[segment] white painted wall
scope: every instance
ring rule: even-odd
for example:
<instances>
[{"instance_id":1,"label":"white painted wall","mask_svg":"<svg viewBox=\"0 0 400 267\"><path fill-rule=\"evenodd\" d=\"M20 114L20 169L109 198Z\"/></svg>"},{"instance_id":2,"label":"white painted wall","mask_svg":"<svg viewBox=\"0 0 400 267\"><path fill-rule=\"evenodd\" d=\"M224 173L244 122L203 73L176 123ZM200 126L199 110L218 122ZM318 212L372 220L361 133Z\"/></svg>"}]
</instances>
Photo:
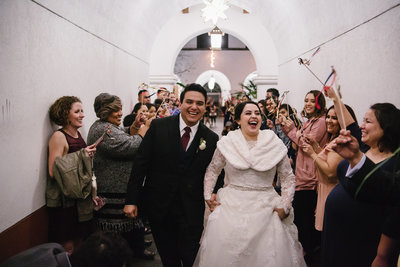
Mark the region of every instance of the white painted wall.
<instances>
[{"instance_id":1,"label":"white painted wall","mask_svg":"<svg viewBox=\"0 0 400 267\"><path fill-rule=\"evenodd\" d=\"M379 102L390 102L400 108L400 90L398 76L400 69L400 6L341 36L322 45L320 51L314 58L310 67L322 80L326 79L330 72L330 66L334 65L338 75L344 102L353 108L357 116L359 122L361 122L365 113L372 104ZM290 90L287 100L301 111L304 97L307 91L314 89L323 89L318 82L304 67L299 65L296 58L287 62L281 63L279 69L280 76L278 89L282 92L286 90ZM311 57L312 51L301 56L307 58ZM329 102L328 107L333 103Z\"/></svg>"},{"instance_id":2,"label":"white painted wall","mask_svg":"<svg viewBox=\"0 0 400 267\"><path fill-rule=\"evenodd\" d=\"M105 91L119 95L124 101L124 112L129 112L136 98L137 85L151 80L173 82L176 77L172 74L176 58L183 45L192 38L212 28L211 23L202 23L199 11L203 5L201 0L143 0L139 1L125 0L39 0L48 10L29 0L0 0L0 103L1 107L0 142L0 232L6 229L44 204L44 183L46 175L47 141L53 130L47 115L48 108L55 99L63 95L76 95L81 98L87 115L82 132L84 136L95 117L92 107L94 97L99 93ZM297 64L296 58L300 56L308 57L312 49L321 46L321 51L314 59L311 67L322 79L330 72L329 66L334 65L338 72L345 102L353 106L360 120L370 104L381 101L389 101L400 107L400 96L398 73L400 69L400 0L344 0L330 1L308 0L301 1L295 0L280 1L272 0L230 0L232 6L226 13L229 19L218 24L222 30L237 37L249 47L260 75L258 79L263 90L275 83L279 74L279 87L281 91L289 89L288 101L300 110L305 93L320 86L305 69ZM182 8L200 5L185 15L180 13ZM245 15L235 6L247 9L250 13ZM379 16L377 15L392 7L393 9Z\"/></svg>"},{"instance_id":3,"label":"white painted wall","mask_svg":"<svg viewBox=\"0 0 400 267\"><path fill-rule=\"evenodd\" d=\"M45 204L45 183L47 168L47 148L48 140L54 129L50 123L47 112L50 105L59 97L65 95L75 95L81 98L86 116L81 131L85 139L90 126L96 118L93 109L93 103L95 96L102 92L108 92L120 96L124 105L124 113L129 112L132 106L131 99L136 99L136 86L147 79L148 66L146 57L142 57L141 51L127 45L134 41L131 35L120 36L115 32L116 38L109 41L117 46L127 46L128 53L96 37L30 1L2 0L0 4L0 100L1 109L0 146L0 197L0 232L9 227ZM78 14L74 13L76 6L61 3L57 5L53 2L57 9L66 16L74 14L73 20L87 20L82 27L91 26L101 28L108 21L100 21L90 15L96 14L87 9ZM108 36L103 37L106 41Z\"/></svg>"}]
</instances>

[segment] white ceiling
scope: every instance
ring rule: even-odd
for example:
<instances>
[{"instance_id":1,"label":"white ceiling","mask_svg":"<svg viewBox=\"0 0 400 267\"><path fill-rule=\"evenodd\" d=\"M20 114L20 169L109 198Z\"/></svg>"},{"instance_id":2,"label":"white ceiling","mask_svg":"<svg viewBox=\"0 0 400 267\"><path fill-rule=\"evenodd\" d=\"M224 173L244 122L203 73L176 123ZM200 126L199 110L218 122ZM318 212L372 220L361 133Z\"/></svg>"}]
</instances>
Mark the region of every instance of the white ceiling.
<instances>
[{"instance_id":1,"label":"white ceiling","mask_svg":"<svg viewBox=\"0 0 400 267\"><path fill-rule=\"evenodd\" d=\"M228 4L250 11L246 16L253 16L267 29L276 47L280 63L306 52L374 17L384 11L400 3L400 0L338 0L332 1L322 0L229 0ZM101 0L60 0L56 1L50 0L37 0L53 10L62 14L81 25L87 25L87 29L120 43L123 47L147 58L149 57L149 48L154 41L158 33L167 21L178 15L185 8L198 8L204 6L203 0ZM125 34L133 36L134 41L122 38Z\"/></svg>"}]
</instances>

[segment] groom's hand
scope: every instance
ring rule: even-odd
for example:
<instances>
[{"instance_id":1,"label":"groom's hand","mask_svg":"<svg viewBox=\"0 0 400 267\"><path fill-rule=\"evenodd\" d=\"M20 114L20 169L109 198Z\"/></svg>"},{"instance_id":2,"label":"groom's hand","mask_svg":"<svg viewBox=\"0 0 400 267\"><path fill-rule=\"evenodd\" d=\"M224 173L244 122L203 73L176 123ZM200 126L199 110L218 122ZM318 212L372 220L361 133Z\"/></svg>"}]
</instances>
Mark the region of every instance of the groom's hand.
<instances>
[{"instance_id":1,"label":"groom's hand","mask_svg":"<svg viewBox=\"0 0 400 267\"><path fill-rule=\"evenodd\" d=\"M216 199L216 194L212 194L210 199L208 200L206 200L206 202L211 212L213 212L218 205L221 205L221 203L219 203Z\"/></svg>"},{"instance_id":2,"label":"groom's hand","mask_svg":"<svg viewBox=\"0 0 400 267\"><path fill-rule=\"evenodd\" d=\"M137 216L137 206L135 205L125 205L123 210L125 214L125 216L129 217L130 218L136 218Z\"/></svg>"}]
</instances>

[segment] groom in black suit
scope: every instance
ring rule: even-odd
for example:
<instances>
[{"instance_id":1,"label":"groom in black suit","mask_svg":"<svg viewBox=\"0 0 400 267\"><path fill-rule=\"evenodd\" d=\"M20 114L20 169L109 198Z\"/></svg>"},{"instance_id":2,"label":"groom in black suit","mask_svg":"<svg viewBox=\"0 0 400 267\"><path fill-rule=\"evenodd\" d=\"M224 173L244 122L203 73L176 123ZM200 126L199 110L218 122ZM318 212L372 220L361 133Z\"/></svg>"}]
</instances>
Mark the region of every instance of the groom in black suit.
<instances>
[{"instance_id":1,"label":"groom in black suit","mask_svg":"<svg viewBox=\"0 0 400 267\"><path fill-rule=\"evenodd\" d=\"M207 94L204 88L198 84L191 84L186 86L180 97L181 104L180 115L153 120L150 127L143 140L137 153L128 186L126 201L124 211L127 216L133 218L137 216L138 206L143 209L148 217L156 245L164 266L192 266L198 250L203 227L205 203L203 195L203 182L206 169L212 158L218 139L218 135L211 131L200 121L205 111Z\"/></svg>"}]
</instances>

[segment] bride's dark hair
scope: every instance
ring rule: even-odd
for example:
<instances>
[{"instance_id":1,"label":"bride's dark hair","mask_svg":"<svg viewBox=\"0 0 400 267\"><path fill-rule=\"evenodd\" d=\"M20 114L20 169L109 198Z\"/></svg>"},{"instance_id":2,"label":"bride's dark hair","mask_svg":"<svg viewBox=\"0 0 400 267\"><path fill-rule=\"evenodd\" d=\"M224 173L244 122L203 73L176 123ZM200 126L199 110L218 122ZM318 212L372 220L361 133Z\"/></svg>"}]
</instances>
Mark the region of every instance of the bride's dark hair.
<instances>
[{"instance_id":1,"label":"bride's dark hair","mask_svg":"<svg viewBox=\"0 0 400 267\"><path fill-rule=\"evenodd\" d=\"M242 102L237 105L236 106L234 112L234 118L233 123L231 127L231 130L235 130L239 128L240 128L238 123L236 122L241 119L240 118L244 108L247 104L254 104L258 109L261 115L261 111L257 103L256 103L252 101L244 101L246 102Z\"/></svg>"}]
</instances>

